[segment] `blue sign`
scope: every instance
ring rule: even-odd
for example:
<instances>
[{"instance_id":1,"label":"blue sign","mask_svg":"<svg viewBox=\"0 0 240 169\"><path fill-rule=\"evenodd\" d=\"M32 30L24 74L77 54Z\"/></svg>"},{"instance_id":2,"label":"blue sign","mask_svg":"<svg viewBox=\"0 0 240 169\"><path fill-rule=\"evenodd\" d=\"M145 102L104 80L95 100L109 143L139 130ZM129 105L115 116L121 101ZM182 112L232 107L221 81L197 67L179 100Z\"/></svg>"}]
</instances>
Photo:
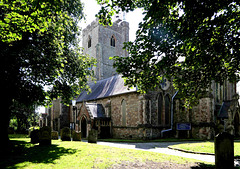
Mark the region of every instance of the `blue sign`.
<instances>
[{"instance_id":1,"label":"blue sign","mask_svg":"<svg viewBox=\"0 0 240 169\"><path fill-rule=\"evenodd\" d=\"M177 130L191 130L191 123L177 123Z\"/></svg>"}]
</instances>

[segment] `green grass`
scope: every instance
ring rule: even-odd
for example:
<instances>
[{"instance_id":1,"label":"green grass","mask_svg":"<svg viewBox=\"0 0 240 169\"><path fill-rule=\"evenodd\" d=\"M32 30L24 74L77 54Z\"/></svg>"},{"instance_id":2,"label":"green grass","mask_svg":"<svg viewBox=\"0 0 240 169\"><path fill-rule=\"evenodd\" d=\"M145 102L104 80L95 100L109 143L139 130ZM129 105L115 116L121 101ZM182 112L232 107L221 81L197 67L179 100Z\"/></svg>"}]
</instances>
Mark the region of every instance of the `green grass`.
<instances>
[{"instance_id":1,"label":"green grass","mask_svg":"<svg viewBox=\"0 0 240 169\"><path fill-rule=\"evenodd\" d=\"M25 134L10 134L8 135L10 139L15 138L29 138L29 135Z\"/></svg>"},{"instance_id":2,"label":"green grass","mask_svg":"<svg viewBox=\"0 0 240 169\"><path fill-rule=\"evenodd\" d=\"M14 150L12 154L1 159L0 166L4 168L36 168L43 169L50 168L87 168L108 168L117 163L130 162L143 162L147 161L162 162L169 162L181 164L194 163L198 161L185 158L173 156L157 153L138 150L123 149L105 146L94 144L90 144L83 142L72 142L68 141L52 140L52 146L44 146L34 145L28 142L31 140L28 138L12 138L11 140L14 146Z\"/></svg>"},{"instance_id":3,"label":"green grass","mask_svg":"<svg viewBox=\"0 0 240 169\"><path fill-rule=\"evenodd\" d=\"M171 147L176 148L177 148L190 151L198 152L209 153L213 153L214 155L214 142L201 142L199 143L194 143L180 144L171 146ZM235 140L234 145L234 156L240 156L240 142L236 142Z\"/></svg>"}]
</instances>

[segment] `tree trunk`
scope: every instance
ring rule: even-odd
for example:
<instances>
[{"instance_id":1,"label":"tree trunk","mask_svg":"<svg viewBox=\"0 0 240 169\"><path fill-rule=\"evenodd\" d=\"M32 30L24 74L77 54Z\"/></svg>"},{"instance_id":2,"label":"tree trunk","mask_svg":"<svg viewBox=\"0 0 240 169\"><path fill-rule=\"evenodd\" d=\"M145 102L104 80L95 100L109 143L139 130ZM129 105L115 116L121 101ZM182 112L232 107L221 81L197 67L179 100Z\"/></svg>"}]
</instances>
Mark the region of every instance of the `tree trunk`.
<instances>
[{"instance_id":1,"label":"tree trunk","mask_svg":"<svg viewBox=\"0 0 240 169\"><path fill-rule=\"evenodd\" d=\"M10 99L4 98L3 97L2 114L1 112L0 123L0 128L1 134L0 132L1 138L1 143L2 145L0 149L0 155L4 155L4 154L9 152L11 147L10 148L10 143L8 135L8 131L10 116L10 107L11 103Z\"/></svg>"}]
</instances>

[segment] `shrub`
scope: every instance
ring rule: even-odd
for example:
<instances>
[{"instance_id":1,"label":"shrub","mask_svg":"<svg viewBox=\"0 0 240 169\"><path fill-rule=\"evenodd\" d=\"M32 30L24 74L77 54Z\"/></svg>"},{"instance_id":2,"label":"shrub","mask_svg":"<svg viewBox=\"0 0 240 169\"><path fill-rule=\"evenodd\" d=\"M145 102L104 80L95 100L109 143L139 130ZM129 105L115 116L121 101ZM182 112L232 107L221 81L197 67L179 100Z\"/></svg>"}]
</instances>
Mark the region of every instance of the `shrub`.
<instances>
[{"instance_id":1,"label":"shrub","mask_svg":"<svg viewBox=\"0 0 240 169\"><path fill-rule=\"evenodd\" d=\"M81 132L77 132L73 130L72 133L73 142L74 141L81 141Z\"/></svg>"},{"instance_id":2,"label":"shrub","mask_svg":"<svg viewBox=\"0 0 240 169\"><path fill-rule=\"evenodd\" d=\"M66 127L64 127L61 131L61 140L64 141L71 141L70 132L70 128Z\"/></svg>"},{"instance_id":3,"label":"shrub","mask_svg":"<svg viewBox=\"0 0 240 169\"><path fill-rule=\"evenodd\" d=\"M58 132L56 131L52 131L51 134L51 138L54 140L58 140Z\"/></svg>"}]
</instances>

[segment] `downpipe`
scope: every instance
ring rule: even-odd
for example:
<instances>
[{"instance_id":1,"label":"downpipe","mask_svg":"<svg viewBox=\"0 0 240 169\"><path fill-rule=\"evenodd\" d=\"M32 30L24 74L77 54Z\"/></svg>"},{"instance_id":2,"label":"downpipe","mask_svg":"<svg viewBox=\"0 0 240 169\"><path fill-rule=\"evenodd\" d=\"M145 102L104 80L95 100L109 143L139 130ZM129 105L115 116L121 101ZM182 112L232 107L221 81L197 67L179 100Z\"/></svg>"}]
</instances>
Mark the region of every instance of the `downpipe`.
<instances>
[{"instance_id":1,"label":"downpipe","mask_svg":"<svg viewBox=\"0 0 240 169\"><path fill-rule=\"evenodd\" d=\"M163 133L170 131L172 131L173 127L173 101L178 92L177 90L173 96L172 95L171 104L171 128L164 130L161 131L161 139L163 137Z\"/></svg>"}]
</instances>

